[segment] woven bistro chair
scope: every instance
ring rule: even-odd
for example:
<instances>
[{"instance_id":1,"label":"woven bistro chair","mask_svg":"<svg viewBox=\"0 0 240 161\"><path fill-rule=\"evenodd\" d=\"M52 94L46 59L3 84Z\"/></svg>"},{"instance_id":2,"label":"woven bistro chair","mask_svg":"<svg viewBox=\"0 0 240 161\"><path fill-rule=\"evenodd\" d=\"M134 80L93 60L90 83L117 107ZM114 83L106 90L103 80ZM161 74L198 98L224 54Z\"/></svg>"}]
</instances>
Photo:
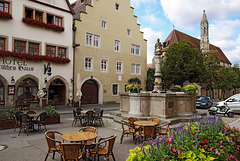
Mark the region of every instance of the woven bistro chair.
<instances>
[{"instance_id":1,"label":"woven bistro chair","mask_svg":"<svg viewBox=\"0 0 240 161\"><path fill-rule=\"evenodd\" d=\"M142 131L141 127L139 126L134 125L134 122L137 120L136 117L128 117L128 121L130 125L131 128L135 130L135 132L138 132Z\"/></svg>"},{"instance_id":2,"label":"woven bistro chair","mask_svg":"<svg viewBox=\"0 0 240 161\"><path fill-rule=\"evenodd\" d=\"M151 121L155 122L159 124L161 120L159 120L161 119L157 117L153 117L152 119L151 117Z\"/></svg>"},{"instance_id":3,"label":"woven bistro chair","mask_svg":"<svg viewBox=\"0 0 240 161\"><path fill-rule=\"evenodd\" d=\"M124 135L128 135L127 136L130 134L133 134L133 139L135 142L136 145L136 134L135 129L131 128L128 122L123 122L125 121L121 120L120 121L122 128L122 135L120 139L120 144L122 144L123 139ZM127 125L128 127L129 128L125 130L124 125Z\"/></svg>"},{"instance_id":4,"label":"woven bistro chair","mask_svg":"<svg viewBox=\"0 0 240 161\"><path fill-rule=\"evenodd\" d=\"M103 116L103 109L101 109L96 115L94 119L94 125L96 125L97 121L101 127L102 125L103 127L104 123L102 118Z\"/></svg>"},{"instance_id":5,"label":"woven bistro chair","mask_svg":"<svg viewBox=\"0 0 240 161\"><path fill-rule=\"evenodd\" d=\"M83 131L81 132L90 132L98 134L97 133L97 129L95 127L89 126L85 126L87 127L82 127L79 131L79 132Z\"/></svg>"},{"instance_id":6,"label":"woven bistro chair","mask_svg":"<svg viewBox=\"0 0 240 161\"><path fill-rule=\"evenodd\" d=\"M81 124L81 120L79 116L78 116L76 111L74 109L73 112L73 120L72 125L74 128L78 120L80 121L80 125Z\"/></svg>"},{"instance_id":7,"label":"woven bistro chair","mask_svg":"<svg viewBox=\"0 0 240 161\"><path fill-rule=\"evenodd\" d=\"M143 131L141 134L140 132L140 136L144 139L142 140L146 140L148 138L156 138L155 128L157 127L154 126L143 126Z\"/></svg>"},{"instance_id":8,"label":"woven bistro chair","mask_svg":"<svg viewBox=\"0 0 240 161\"><path fill-rule=\"evenodd\" d=\"M99 157L101 156L105 156L107 160L108 161L109 161L109 155L112 155L113 160L115 161L115 158L113 153L113 149L116 137L118 136L116 135L112 135L112 136L105 138L100 138L97 143L92 144L92 146L95 147L90 150L90 155L92 156L93 154L94 158L95 161L95 158L96 154L98 158L98 161L99 161Z\"/></svg>"},{"instance_id":9,"label":"woven bistro chair","mask_svg":"<svg viewBox=\"0 0 240 161\"><path fill-rule=\"evenodd\" d=\"M56 140L55 138L55 134L62 135L62 133L55 131L47 131L46 133L45 131L45 136L48 146L48 150L47 154L45 158L45 161L47 160L49 153L53 152L53 158L54 160L55 152L61 153L59 152L61 152L60 148L61 150L61 141Z\"/></svg>"},{"instance_id":10,"label":"woven bistro chair","mask_svg":"<svg viewBox=\"0 0 240 161\"><path fill-rule=\"evenodd\" d=\"M77 106L76 111L78 118L80 121L81 127L83 124L83 120L84 122L85 117L82 112L84 110L82 108L78 107Z\"/></svg>"},{"instance_id":11,"label":"woven bistro chair","mask_svg":"<svg viewBox=\"0 0 240 161\"><path fill-rule=\"evenodd\" d=\"M46 132L47 130L45 124L46 116L47 118L47 113L45 112L43 112L40 114L39 115L36 120L37 121L33 121L35 122L33 123L38 125L38 130L40 134L41 132L41 126L44 126Z\"/></svg>"},{"instance_id":12,"label":"woven bistro chair","mask_svg":"<svg viewBox=\"0 0 240 161\"><path fill-rule=\"evenodd\" d=\"M77 161L81 159L84 159L85 161L85 153L84 148L85 148L84 144L80 143L62 143L61 146L61 158L63 161L72 160Z\"/></svg>"},{"instance_id":13,"label":"woven bistro chair","mask_svg":"<svg viewBox=\"0 0 240 161\"><path fill-rule=\"evenodd\" d=\"M20 117L20 127L18 135L20 135L22 129L23 127L26 131L27 137L28 135L29 128L31 124L31 119L28 114L21 114Z\"/></svg>"},{"instance_id":14,"label":"woven bistro chair","mask_svg":"<svg viewBox=\"0 0 240 161\"><path fill-rule=\"evenodd\" d=\"M93 110L90 110L86 112L85 121L84 125L90 126L88 125L93 126L94 125L95 113Z\"/></svg>"},{"instance_id":15,"label":"woven bistro chair","mask_svg":"<svg viewBox=\"0 0 240 161\"><path fill-rule=\"evenodd\" d=\"M15 124L14 133L16 129L16 128L20 128L20 115L24 113L25 112L19 111L17 111L14 116L15 120Z\"/></svg>"},{"instance_id":16,"label":"woven bistro chair","mask_svg":"<svg viewBox=\"0 0 240 161\"><path fill-rule=\"evenodd\" d=\"M166 135L167 137L168 133L169 126L171 123L171 121L167 121L166 123L161 126L161 127L166 126L165 130L159 129L157 133L160 135Z\"/></svg>"}]
</instances>

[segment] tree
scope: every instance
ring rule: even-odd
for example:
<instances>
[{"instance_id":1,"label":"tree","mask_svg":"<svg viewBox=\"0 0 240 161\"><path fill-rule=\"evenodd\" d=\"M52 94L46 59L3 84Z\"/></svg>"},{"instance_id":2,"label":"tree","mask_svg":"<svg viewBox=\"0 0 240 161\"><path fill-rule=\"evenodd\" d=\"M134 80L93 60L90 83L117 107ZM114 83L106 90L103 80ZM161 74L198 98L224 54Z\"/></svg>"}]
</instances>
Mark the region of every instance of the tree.
<instances>
[{"instance_id":1,"label":"tree","mask_svg":"<svg viewBox=\"0 0 240 161\"><path fill-rule=\"evenodd\" d=\"M185 80L187 80L191 82L203 82L204 78L206 78L205 74L206 70L203 60L203 56L199 53L198 49L194 45L187 41L180 41L179 43L175 43L170 46L166 53L166 58L163 62L162 68L161 68L163 76L163 78L166 84L178 84L182 85Z\"/></svg>"},{"instance_id":2,"label":"tree","mask_svg":"<svg viewBox=\"0 0 240 161\"><path fill-rule=\"evenodd\" d=\"M154 83L155 77L154 78L155 70L156 69L150 68L147 70L147 74L146 87L146 91L153 91L154 87Z\"/></svg>"},{"instance_id":3,"label":"tree","mask_svg":"<svg viewBox=\"0 0 240 161\"><path fill-rule=\"evenodd\" d=\"M206 68L206 78L204 82L206 85L207 89L209 89L211 90L210 97L213 97L214 92L213 91L214 87L218 81L219 80L221 80L221 75L219 72L220 66L220 62L218 58L218 52L216 51L209 51L204 53L204 61Z\"/></svg>"}]
</instances>

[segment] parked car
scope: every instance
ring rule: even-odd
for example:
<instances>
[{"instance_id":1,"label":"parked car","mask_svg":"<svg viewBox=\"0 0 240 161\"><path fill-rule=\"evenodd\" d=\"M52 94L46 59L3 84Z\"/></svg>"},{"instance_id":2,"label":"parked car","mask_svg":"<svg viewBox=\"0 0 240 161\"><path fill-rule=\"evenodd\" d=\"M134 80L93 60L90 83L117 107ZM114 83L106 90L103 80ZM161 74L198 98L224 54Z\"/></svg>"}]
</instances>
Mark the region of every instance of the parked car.
<instances>
[{"instance_id":1,"label":"parked car","mask_svg":"<svg viewBox=\"0 0 240 161\"><path fill-rule=\"evenodd\" d=\"M217 105L218 106L224 106L224 103L227 103L228 107L235 113L240 113L240 94L236 94L232 96L223 101L218 102Z\"/></svg>"},{"instance_id":2,"label":"parked car","mask_svg":"<svg viewBox=\"0 0 240 161\"><path fill-rule=\"evenodd\" d=\"M210 108L213 104L213 103L210 97L206 96L197 96L196 99L196 108L206 108L204 109Z\"/></svg>"}]
</instances>

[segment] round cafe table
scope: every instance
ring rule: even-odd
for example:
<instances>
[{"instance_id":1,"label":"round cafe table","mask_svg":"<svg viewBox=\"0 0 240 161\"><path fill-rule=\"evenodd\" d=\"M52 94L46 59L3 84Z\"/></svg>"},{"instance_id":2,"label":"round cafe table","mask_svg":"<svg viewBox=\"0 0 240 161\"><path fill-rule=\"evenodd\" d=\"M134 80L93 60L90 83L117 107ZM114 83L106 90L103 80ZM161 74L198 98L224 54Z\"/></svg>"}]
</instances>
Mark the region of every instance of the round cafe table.
<instances>
[{"instance_id":1,"label":"round cafe table","mask_svg":"<svg viewBox=\"0 0 240 161\"><path fill-rule=\"evenodd\" d=\"M88 132L72 132L68 133L61 135L61 139L66 141L75 142L81 142L91 140L97 138L97 134L96 133Z\"/></svg>"},{"instance_id":2,"label":"round cafe table","mask_svg":"<svg viewBox=\"0 0 240 161\"><path fill-rule=\"evenodd\" d=\"M143 126L156 126L158 123L151 121L136 121L135 120L134 125Z\"/></svg>"}]
</instances>

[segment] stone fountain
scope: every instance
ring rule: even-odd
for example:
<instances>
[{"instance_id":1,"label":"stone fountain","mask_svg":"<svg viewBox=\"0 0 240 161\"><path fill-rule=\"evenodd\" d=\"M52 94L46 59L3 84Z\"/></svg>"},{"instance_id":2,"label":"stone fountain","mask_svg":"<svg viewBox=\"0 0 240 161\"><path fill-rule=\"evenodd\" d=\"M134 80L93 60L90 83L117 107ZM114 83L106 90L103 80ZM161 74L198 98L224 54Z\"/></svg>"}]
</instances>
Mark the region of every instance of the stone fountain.
<instances>
[{"instance_id":1,"label":"stone fountain","mask_svg":"<svg viewBox=\"0 0 240 161\"><path fill-rule=\"evenodd\" d=\"M154 55L155 53L155 81L154 90L150 92L143 91L140 93L120 93L120 112L129 113L127 114L136 116L143 117L155 116L165 118L177 117L186 116L193 116L196 112L195 99L195 95L190 95L186 93L182 92L162 92L161 71L161 62L163 58L162 45L159 39L158 39L155 45L155 50Z\"/></svg>"}]
</instances>

